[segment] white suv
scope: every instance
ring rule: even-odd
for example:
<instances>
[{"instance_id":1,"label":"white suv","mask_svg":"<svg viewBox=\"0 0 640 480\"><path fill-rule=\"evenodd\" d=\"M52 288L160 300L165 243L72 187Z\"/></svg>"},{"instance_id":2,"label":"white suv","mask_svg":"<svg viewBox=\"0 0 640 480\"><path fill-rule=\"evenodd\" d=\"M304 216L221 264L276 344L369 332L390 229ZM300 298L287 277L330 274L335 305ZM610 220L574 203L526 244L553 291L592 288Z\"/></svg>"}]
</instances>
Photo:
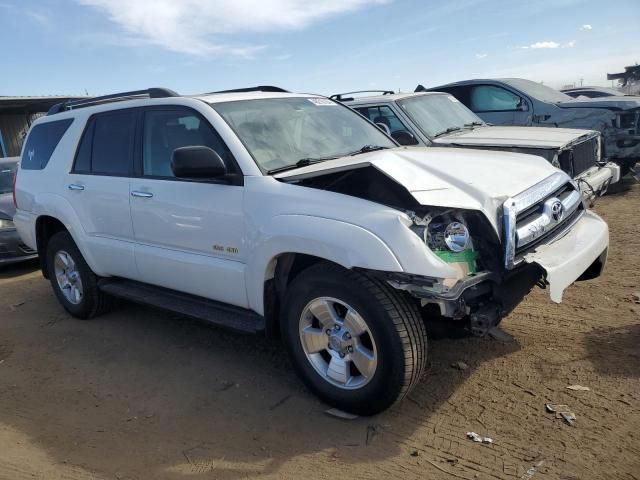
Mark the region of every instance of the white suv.
<instances>
[{"instance_id":1,"label":"white suv","mask_svg":"<svg viewBox=\"0 0 640 480\"><path fill-rule=\"evenodd\" d=\"M25 243L38 252L43 271L65 309L77 318L92 318L108 309L112 296L158 306L230 328L282 337L299 374L317 395L342 409L361 414L375 414L402 398L419 380L427 361L426 326L428 319L445 317L483 336L537 284L550 289L551 299L560 302L562 293L573 281L598 277L604 265L608 246L608 225L584 207L574 181L539 157L504 152L400 147L371 123L347 107L321 96L288 93L272 86L187 97L160 88L60 104L33 125L25 142L15 188L17 210L14 221Z\"/></svg>"}]
</instances>

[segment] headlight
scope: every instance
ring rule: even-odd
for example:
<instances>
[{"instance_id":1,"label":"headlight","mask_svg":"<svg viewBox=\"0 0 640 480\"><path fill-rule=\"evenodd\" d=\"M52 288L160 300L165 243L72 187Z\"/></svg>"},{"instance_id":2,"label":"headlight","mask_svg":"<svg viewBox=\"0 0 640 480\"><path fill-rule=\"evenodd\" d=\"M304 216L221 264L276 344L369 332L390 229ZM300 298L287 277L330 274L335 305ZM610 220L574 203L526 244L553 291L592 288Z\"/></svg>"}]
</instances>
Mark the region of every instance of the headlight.
<instances>
[{"instance_id":1,"label":"headlight","mask_svg":"<svg viewBox=\"0 0 640 480\"><path fill-rule=\"evenodd\" d=\"M466 226L459 222L453 222L448 224L444 232L444 241L449 250L456 252L461 252L467 249L470 243L470 235Z\"/></svg>"},{"instance_id":2,"label":"headlight","mask_svg":"<svg viewBox=\"0 0 640 480\"><path fill-rule=\"evenodd\" d=\"M12 221L4 219L0 219L0 230L13 230L15 229L15 225Z\"/></svg>"},{"instance_id":3,"label":"headlight","mask_svg":"<svg viewBox=\"0 0 640 480\"><path fill-rule=\"evenodd\" d=\"M425 227L424 225L420 231L415 230L424 240L427 245L435 255L447 263L457 265L462 269L464 275L471 273L475 273L477 269L476 261L477 255L474 249L472 239L468 227L456 216L449 214L445 214L432 219Z\"/></svg>"}]
</instances>

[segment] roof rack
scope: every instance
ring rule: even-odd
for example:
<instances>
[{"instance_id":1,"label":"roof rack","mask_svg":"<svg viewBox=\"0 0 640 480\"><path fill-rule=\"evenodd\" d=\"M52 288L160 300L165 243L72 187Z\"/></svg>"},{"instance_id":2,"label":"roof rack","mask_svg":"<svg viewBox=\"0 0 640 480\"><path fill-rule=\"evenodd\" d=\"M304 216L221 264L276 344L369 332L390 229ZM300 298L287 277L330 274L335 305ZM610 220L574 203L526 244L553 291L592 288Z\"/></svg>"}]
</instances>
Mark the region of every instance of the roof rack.
<instances>
[{"instance_id":1,"label":"roof rack","mask_svg":"<svg viewBox=\"0 0 640 480\"><path fill-rule=\"evenodd\" d=\"M124 92L102 96L84 99L67 101L53 105L49 110L47 115L53 115L64 111L114 102L123 101L134 99L139 97L158 98L176 97L180 95L170 89L162 88L148 88L150 89Z\"/></svg>"},{"instance_id":2,"label":"roof rack","mask_svg":"<svg viewBox=\"0 0 640 480\"><path fill-rule=\"evenodd\" d=\"M350 101L355 99L352 97L345 97L346 95L350 95L364 93L379 93L383 95L391 95L396 92L389 90L363 90L361 91L355 91L336 94L330 96L329 98L340 102L345 101Z\"/></svg>"},{"instance_id":3,"label":"roof rack","mask_svg":"<svg viewBox=\"0 0 640 480\"><path fill-rule=\"evenodd\" d=\"M209 92L203 95L213 94L230 93L258 92L267 92L286 93L290 93L289 91L276 86L263 85L263 86L250 87L244 88L225 90L221 91Z\"/></svg>"}]
</instances>

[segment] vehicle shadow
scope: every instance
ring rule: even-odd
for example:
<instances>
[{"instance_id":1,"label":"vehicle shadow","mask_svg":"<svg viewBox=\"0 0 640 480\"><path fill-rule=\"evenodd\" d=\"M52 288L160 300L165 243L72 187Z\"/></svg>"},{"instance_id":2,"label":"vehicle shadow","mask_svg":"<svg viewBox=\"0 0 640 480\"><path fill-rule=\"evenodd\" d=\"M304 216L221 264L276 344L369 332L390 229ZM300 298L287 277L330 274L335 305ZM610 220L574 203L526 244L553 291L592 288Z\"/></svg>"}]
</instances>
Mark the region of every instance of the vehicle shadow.
<instances>
[{"instance_id":1,"label":"vehicle shadow","mask_svg":"<svg viewBox=\"0 0 640 480\"><path fill-rule=\"evenodd\" d=\"M632 378L640 377L640 324L611 328L597 329L586 334L586 343L589 359L598 373L602 375ZM637 310L640 314L640 305Z\"/></svg>"},{"instance_id":2,"label":"vehicle shadow","mask_svg":"<svg viewBox=\"0 0 640 480\"><path fill-rule=\"evenodd\" d=\"M34 260L30 260L18 263L2 266L0 266L0 280L5 279L16 277L30 273L31 273L39 269L39 263L37 259L32 259Z\"/></svg>"},{"instance_id":3,"label":"vehicle shadow","mask_svg":"<svg viewBox=\"0 0 640 480\"><path fill-rule=\"evenodd\" d=\"M480 338L439 339L430 343L430 366L424 380L405 401L379 416L345 421L325 414L326 406L304 388L295 375L279 342L227 332L164 312L128 304L121 305L118 310L90 322L77 321L64 313L43 285L40 302L26 304L8 322L14 344L12 355L0 371L0 383L13 386L9 394L0 396L0 422L22 431L57 464L80 465L92 472L104 472L122 478L198 478L235 479L260 474L277 474L283 465L301 456L321 454L328 460L352 465L396 456L416 429L430 424L432 416L459 388L479 365L520 349L518 343L506 344ZM457 370L450 365L463 360L469 369ZM312 470L300 474L313 475Z\"/></svg>"}]
</instances>

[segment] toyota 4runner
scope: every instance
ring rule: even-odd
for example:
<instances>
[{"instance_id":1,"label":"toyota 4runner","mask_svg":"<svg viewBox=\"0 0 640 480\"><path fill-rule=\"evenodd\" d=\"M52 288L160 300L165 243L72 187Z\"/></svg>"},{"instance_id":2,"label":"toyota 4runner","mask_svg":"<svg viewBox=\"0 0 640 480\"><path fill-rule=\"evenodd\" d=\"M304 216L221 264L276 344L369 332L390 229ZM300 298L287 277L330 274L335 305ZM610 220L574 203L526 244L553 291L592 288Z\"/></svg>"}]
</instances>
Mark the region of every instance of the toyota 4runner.
<instances>
[{"instance_id":1,"label":"toyota 4runner","mask_svg":"<svg viewBox=\"0 0 640 480\"><path fill-rule=\"evenodd\" d=\"M487 334L536 284L549 289L552 301L560 302L564 290L575 281L598 277L605 263L608 245L608 226L584 206L575 182L540 157L514 153L443 148L403 148L353 110L322 96L289 93L270 86L185 97L164 89L152 89L59 104L32 126L24 145L15 186L16 213L13 219L25 243L38 252L44 277L48 278L59 301L70 314L85 320L109 310L113 296L154 305L230 328L281 337L300 376L318 396L339 408L360 414L375 414L404 397L421 378L427 359L426 321L439 316L465 324L476 334Z\"/></svg>"}]
</instances>

